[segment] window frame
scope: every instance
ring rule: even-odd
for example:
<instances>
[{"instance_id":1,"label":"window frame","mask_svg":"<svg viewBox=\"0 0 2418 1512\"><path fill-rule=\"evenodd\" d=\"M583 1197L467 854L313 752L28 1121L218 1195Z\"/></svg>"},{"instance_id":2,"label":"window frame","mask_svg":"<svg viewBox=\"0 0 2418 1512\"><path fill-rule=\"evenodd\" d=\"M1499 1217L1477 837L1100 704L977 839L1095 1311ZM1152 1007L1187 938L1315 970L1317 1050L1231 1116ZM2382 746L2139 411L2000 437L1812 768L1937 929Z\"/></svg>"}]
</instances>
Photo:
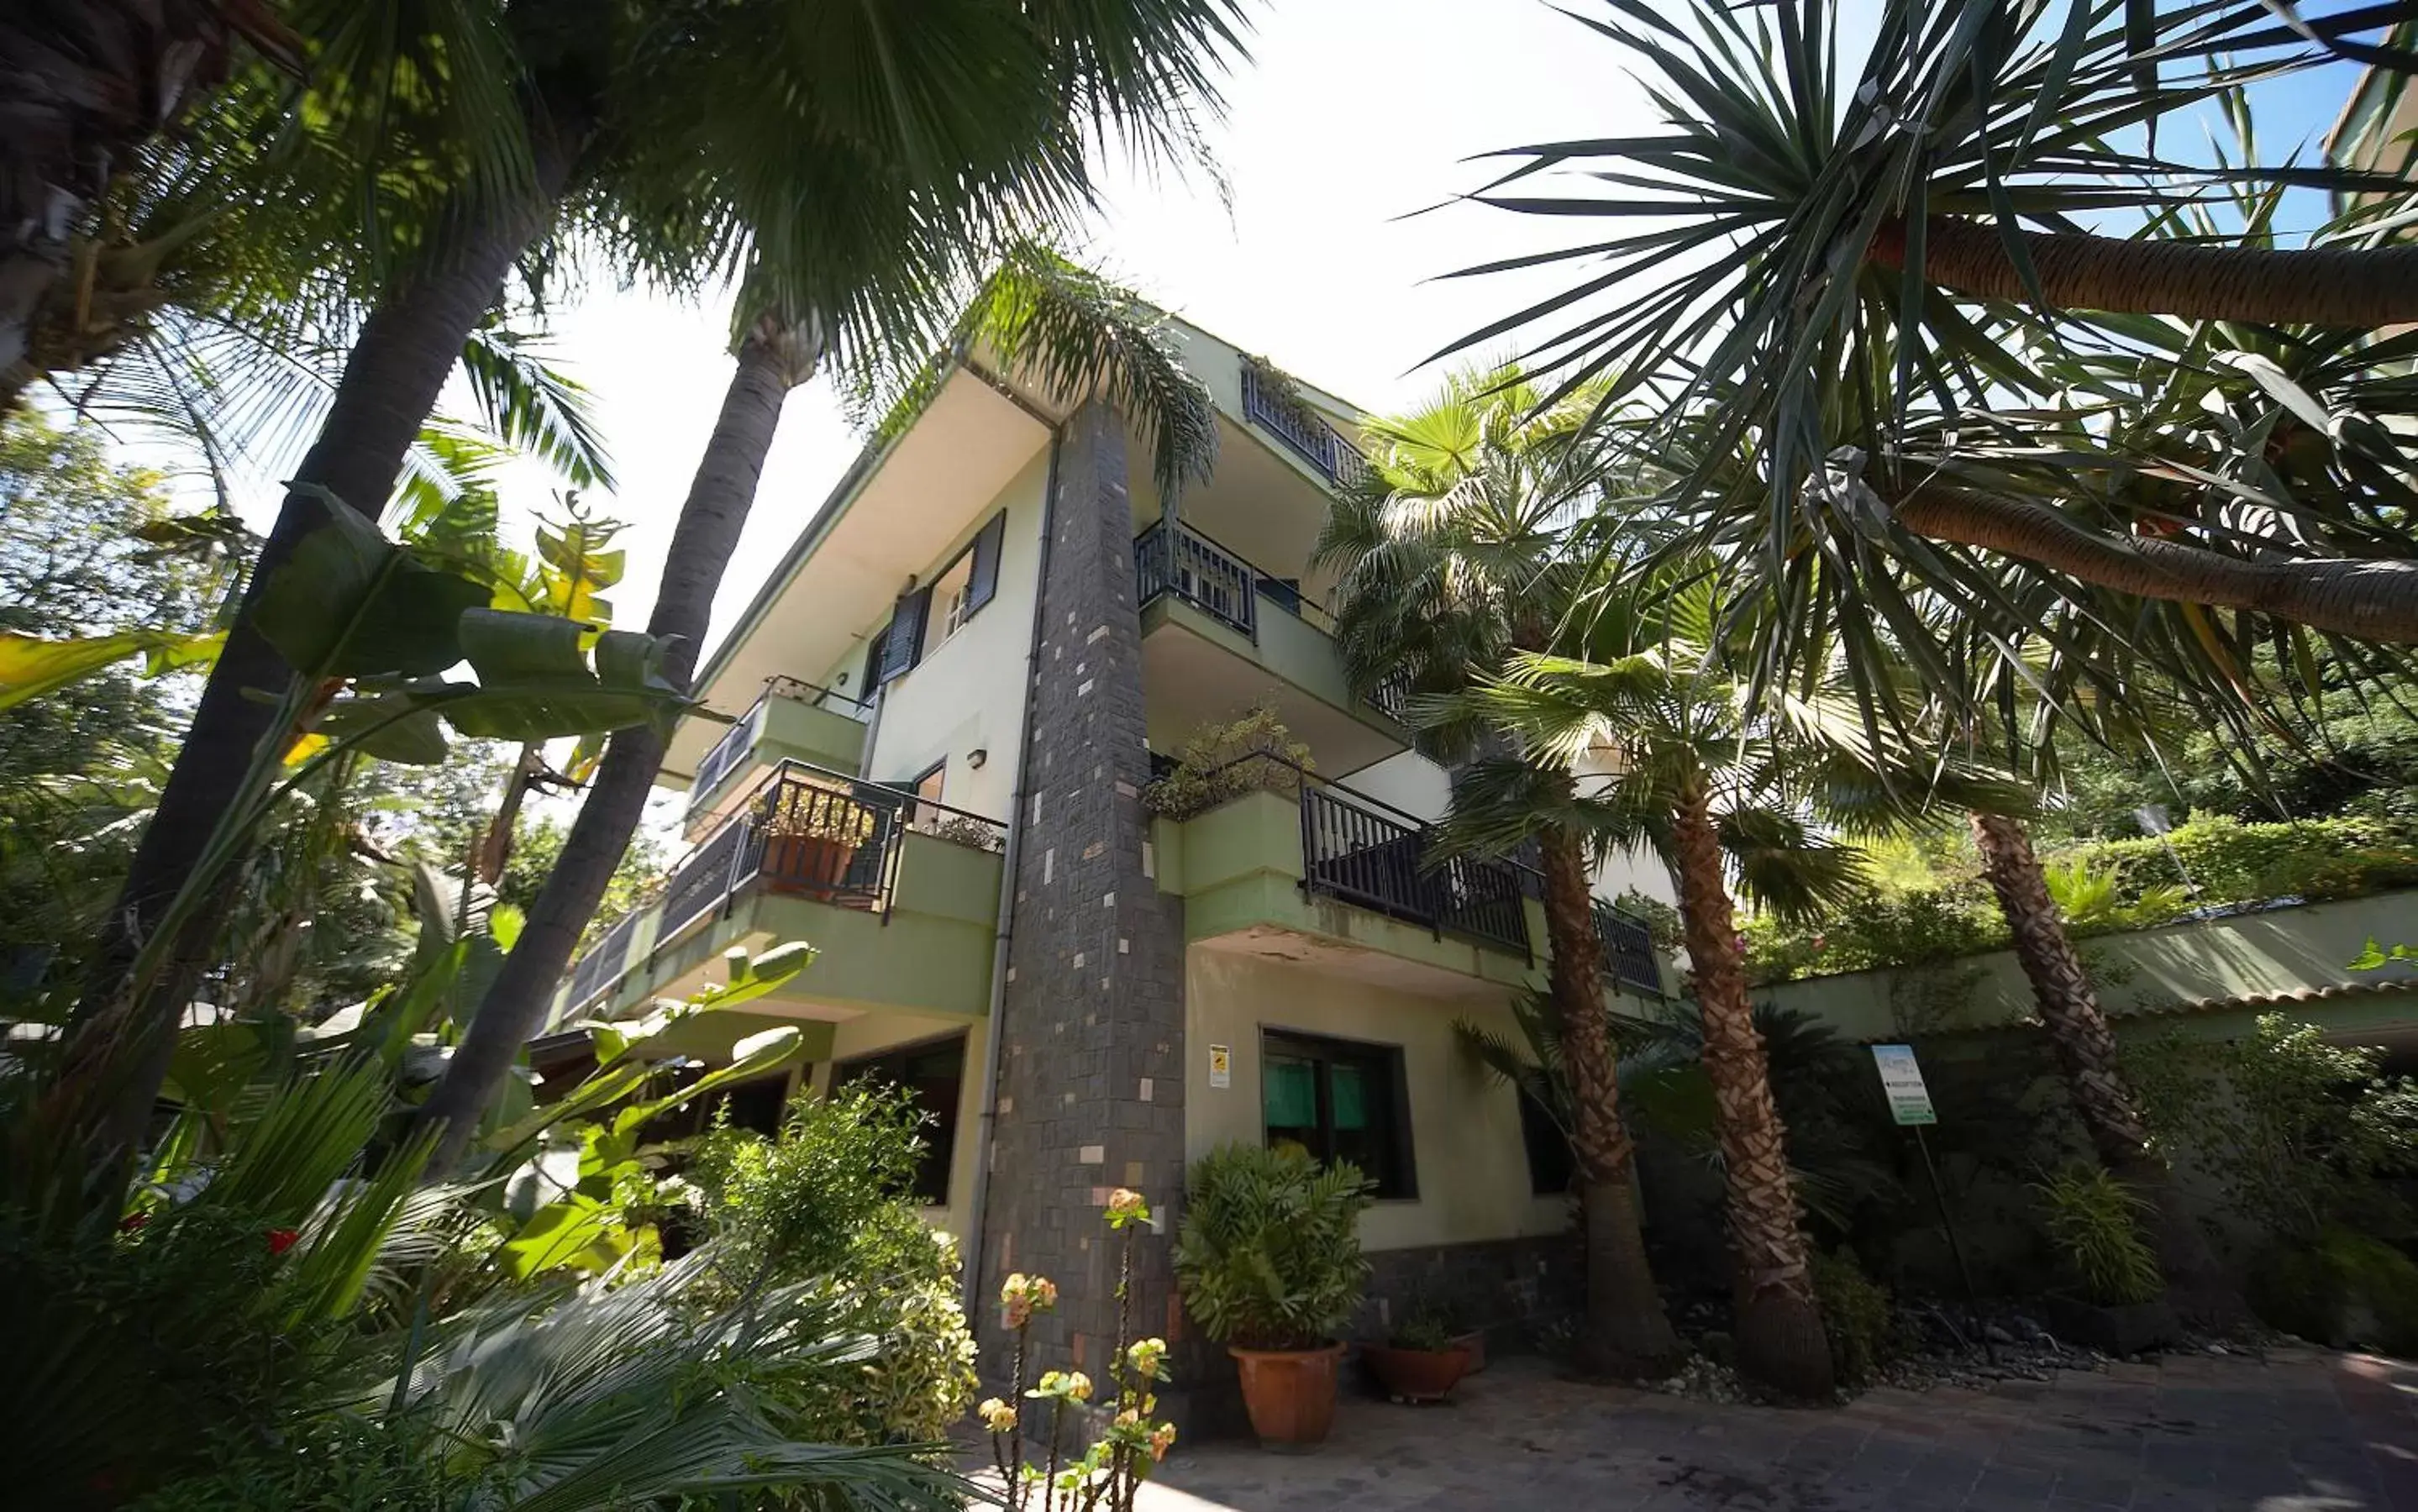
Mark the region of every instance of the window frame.
<instances>
[{"instance_id":1,"label":"window frame","mask_svg":"<svg viewBox=\"0 0 2418 1512\"><path fill-rule=\"evenodd\" d=\"M1385 1169L1363 1171L1374 1184L1376 1200L1416 1202L1420 1197L1407 1077L1405 1047L1400 1045L1351 1039L1321 1032L1263 1024L1260 1026L1260 1114L1262 1144L1268 1144L1266 1085L1271 1056L1308 1061L1319 1068L1315 1080L1320 1134L1325 1149L1309 1152L1324 1164L1332 1161L1335 1145L1330 1066L1338 1061L1352 1061L1372 1071L1385 1091L1382 1141L1388 1151Z\"/></svg>"}]
</instances>

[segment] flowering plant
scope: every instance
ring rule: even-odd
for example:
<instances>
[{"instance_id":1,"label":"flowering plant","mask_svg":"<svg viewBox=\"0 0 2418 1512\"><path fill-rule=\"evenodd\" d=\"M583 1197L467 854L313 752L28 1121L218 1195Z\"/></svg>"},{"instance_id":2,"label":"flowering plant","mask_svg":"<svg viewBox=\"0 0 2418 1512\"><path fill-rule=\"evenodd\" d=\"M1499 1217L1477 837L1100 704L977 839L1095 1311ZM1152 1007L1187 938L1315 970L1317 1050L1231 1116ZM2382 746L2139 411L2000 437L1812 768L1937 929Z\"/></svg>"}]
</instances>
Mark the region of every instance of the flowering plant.
<instances>
[{"instance_id":1,"label":"flowering plant","mask_svg":"<svg viewBox=\"0 0 2418 1512\"><path fill-rule=\"evenodd\" d=\"M1058 1289L1045 1277L1013 1274L1002 1286L1002 1319L1015 1333L1013 1400L992 1397L980 1405L977 1413L993 1437L994 1456L1012 1512L1133 1512L1138 1488L1173 1443L1176 1430L1171 1423L1154 1422L1155 1383L1166 1379L1166 1341L1157 1337L1127 1340L1134 1229L1149 1224L1150 1210L1142 1195L1122 1187L1110 1195L1104 1214L1110 1229L1124 1236L1120 1258L1116 1346L1107 1364L1114 1397L1099 1406L1110 1416L1104 1434L1072 1463L1061 1460L1062 1429L1067 1413L1093 1402L1098 1388L1084 1372L1048 1370L1028 1387L1028 1334L1033 1316L1055 1308ZM1048 1413L1040 1428L1048 1446L1046 1467L1025 1461L1023 1402Z\"/></svg>"}]
</instances>

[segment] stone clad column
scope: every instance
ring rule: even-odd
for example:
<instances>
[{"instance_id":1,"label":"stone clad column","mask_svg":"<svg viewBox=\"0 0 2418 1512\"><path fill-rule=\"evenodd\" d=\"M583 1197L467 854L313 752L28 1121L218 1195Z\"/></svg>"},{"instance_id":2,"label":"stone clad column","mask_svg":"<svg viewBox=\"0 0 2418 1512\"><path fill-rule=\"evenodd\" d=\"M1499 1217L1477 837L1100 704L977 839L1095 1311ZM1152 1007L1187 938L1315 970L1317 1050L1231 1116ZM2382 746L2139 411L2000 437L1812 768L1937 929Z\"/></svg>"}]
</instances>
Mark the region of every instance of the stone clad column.
<instances>
[{"instance_id":1,"label":"stone clad column","mask_svg":"<svg viewBox=\"0 0 2418 1512\"><path fill-rule=\"evenodd\" d=\"M1178 1337L1181 1326L1168 1258L1184 1174L1184 952L1181 899L1159 893L1144 864L1150 827L1139 796L1149 776L1125 430L1113 412L1094 401L1067 422L1058 460L1047 568L1040 599L1042 635L1024 776L1027 794L1002 1014L998 1115L982 1243L982 1313L975 1321L987 1382L1004 1383L1010 1366L995 1301L1000 1282L1012 1272L1047 1275L1060 1286L1060 1308L1034 1321L1031 1369L1080 1368L1104 1384L1116 1332L1115 1250L1100 1212L1110 1190L1127 1185L1146 1195L1168 1231L1140 1238L1132 1309L1134 1336ZM1183 1415L1184 1393L1163 1392L1163 1415Z\"/></svg>"}]
</instances>

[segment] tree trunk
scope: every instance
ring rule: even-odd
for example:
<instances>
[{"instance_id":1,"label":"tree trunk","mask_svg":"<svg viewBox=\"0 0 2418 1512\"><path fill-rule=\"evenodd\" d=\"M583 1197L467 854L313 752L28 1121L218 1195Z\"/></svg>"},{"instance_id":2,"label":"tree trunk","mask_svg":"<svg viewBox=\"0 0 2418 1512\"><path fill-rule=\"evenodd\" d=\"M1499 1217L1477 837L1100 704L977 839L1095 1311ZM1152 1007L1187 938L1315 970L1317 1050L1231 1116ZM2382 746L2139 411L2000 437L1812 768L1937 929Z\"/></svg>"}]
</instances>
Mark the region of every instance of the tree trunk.
<instances>
[{"instance_id":1,"label":"tree trunk","mask_svg":"<svg viewBox=\"0 0 2418 1512\"><path fill-rule=\"evenodd\" d=\"M2147 598L2257 612L2362 640L2418 644L2418 562L2393 558L2288 557L2250 561L2172 540L2110 535L2089 527L2044 504L1964 489L1929 480L1896 494L1885 481L1869 480L1898 523L1921 536L2004 554L2041 565L2093 586Z\"/></svg>"},{"instance_id":2,"label":"tree trunk","mask_svg":"<svg viewBox=\"0 0 2418 1512\"><path fill-rule=\"evenodd\" d=\"M1998 901L2075 1109L2103 1164L2150 1203L2153 1242L2176 1306L2188 1319L2213 1326L2230 1326L2242 1318L2242 1301L2218 1264L2206 1236L2186 1207L2167 1165L2152 1147L2135 1098L2121 1074L2115 1037L2067 934L2024 826L2012 818L1975 813L1969 818L1986 876Z\"/></svg>"},{"instance_id":3,"label":"tree trunk","mask_svg":"<svg viewBox=\"0 0 2418 1512\"><path fill-rule=\"evenodd\" d=\"M300 72L299 41L261 0L34 0L0 24L0 413L5 413L33 374L21 368L35 312L48 287L67 266L74 226L125 159L175 119L197 95L225 79L239 37L289 71Z\"/></svg>"},{"instance_id":4,"label":"tree trunk","mask_svg":"<svg viewBox=\"0 0 2418 1512\"><path fill-rule=\"evenodd\" d=\"M2418 320L2418 245L2272 251L2263 249L2018 230L2044 298L2054 310L2152 314L2272 325L2309 325L2367 330ZM1996 224L1935 214L1923 222L1922 281L1972 298L2020 303L2032 298L2008 252L2005 232ZM1904 268L1908 246L1904 221L1885 223L1871 248L1871 261L1892 269Z\"/></svg>"},{"instance_id":5,"label":"tree trunk","mask_svg":"<svg viewBox=\"0 0 2418 1512\"><path fill-rule=\"evenodd\" d=\"M1584 1221L1587 1295L1578 1353L1583 1368L1603 1374L1649 1377L1666 1372L1680 1352L1647 1262L1633 1184L1633 1149L1619 1112L1615 1058L1605 1016L1599 943L1595 931L1592 895L1580 842L1567 831L1555 828L1540 836L1544 903L1550 952L1549 979L1573 1107L1573 1145Z\"/></svg>"},{"instance_id":6,"label":"tree trunk","mask_svg":"<svg viewBox=\"0 0 2418 1512\"><path fill-rule=\"evenodd\" d=\"M615 732L553 870L527 916L520 938L492 984L421 1117L443 1131L431 1173L451 1171L463 1158L480 1119L529 1038L541 1029L545 1008L639 821L668 742L653 725L639 725ZM670 640L664 674L676 685L686 687L707 631L713 601L745 523L788 392L811 374L820 348L812 336L759 328L739 349L738 365L669 544L649 633Z\"/></svg>"},{"instance_id":7,"label":"tree trunk","mask_svg":"<svg viewBox=\"0 0 2418 1512\"><path fill-rule=\"evenodd\" d=\"M525 742L510 777L497 809L476 849L475 878L492 887L500 883L514 844L517 817L533 779L543 770L541 745Z\"/></svg>"},{"instance_id":8,"label":"tree trunk","mask_svg":"<svg viewBox=\"0 0 2418 1512\"><path fill-rule=\"evenodd\" d=\"M1673 812L1674 869L1689 955L1703 1022L1704 1061L1714 1096L1732 1241L1737 1355L1740 1371L1790 1397L1826 1400L1834 1389L1833 1365L1812 1281L1810 1260L1782 1124L1772 1094L1765 1050L1753 1022L1706 783L1698 774L1683 784Z\"/></svg>"},{"instance_id":9,"label":"tree trunk","mask_svg":"<svg viewBox=\"0 0 2418 1512\"><path fill-rule=\"evenodd\" d=\"M129 982L133 958L189 878L270 729L274 708L246 692L285 688L293 672L251 626L251 610L260 591L306 532L319 505L298 487L290 491L247 585L242 609L212 670L178 756L105 927L69 1038L66 1072L107 1101L99 1145L123 1152L140 1138L174 1048L175 1030L213 946L223 911L207 906L195 915L155 982ZM513 262L550 223L568 175L568 155L539 143L537 195L462 217L459 234L437 259L385 296L360 328L319 436L294 477L294 484L324 487L353 510L374 518L384 509L401 465L477 323L496 302Z\"/></svg>"}]
</instances>

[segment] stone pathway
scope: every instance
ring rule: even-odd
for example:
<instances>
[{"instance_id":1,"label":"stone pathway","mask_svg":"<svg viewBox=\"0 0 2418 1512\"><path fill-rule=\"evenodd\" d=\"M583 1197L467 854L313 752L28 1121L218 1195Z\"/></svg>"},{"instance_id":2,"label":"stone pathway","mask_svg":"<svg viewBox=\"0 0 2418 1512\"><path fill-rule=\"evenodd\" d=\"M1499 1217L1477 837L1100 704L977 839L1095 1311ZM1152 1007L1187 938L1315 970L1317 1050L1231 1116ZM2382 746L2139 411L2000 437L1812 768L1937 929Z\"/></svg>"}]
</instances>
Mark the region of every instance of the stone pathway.
<instances>
[{"instance_id":1,"label":"stone pathway","mask_svg":"<svg viewBox=\"0 0 2418 1512\"><path fill-rule=\"evenodd\" d=\"M1274 1456L1242 1442L1181 1448L1141 1499L1143 1512L1594 1512L1602 1509L1859 1512L1863 1509L2255 1509L2258 1512L2418 1511L2418 1366L2306 1349L2249 1357L2190 1356L1977 1390L1878 1390L1831 1413L1724 1406L1561 1380L1540 1360L1507 1358L1463 1383L1449 1405L1423 1410L1347 1398L1329 1444L1311 1456Z\"/></svg>"}]
</instances>

